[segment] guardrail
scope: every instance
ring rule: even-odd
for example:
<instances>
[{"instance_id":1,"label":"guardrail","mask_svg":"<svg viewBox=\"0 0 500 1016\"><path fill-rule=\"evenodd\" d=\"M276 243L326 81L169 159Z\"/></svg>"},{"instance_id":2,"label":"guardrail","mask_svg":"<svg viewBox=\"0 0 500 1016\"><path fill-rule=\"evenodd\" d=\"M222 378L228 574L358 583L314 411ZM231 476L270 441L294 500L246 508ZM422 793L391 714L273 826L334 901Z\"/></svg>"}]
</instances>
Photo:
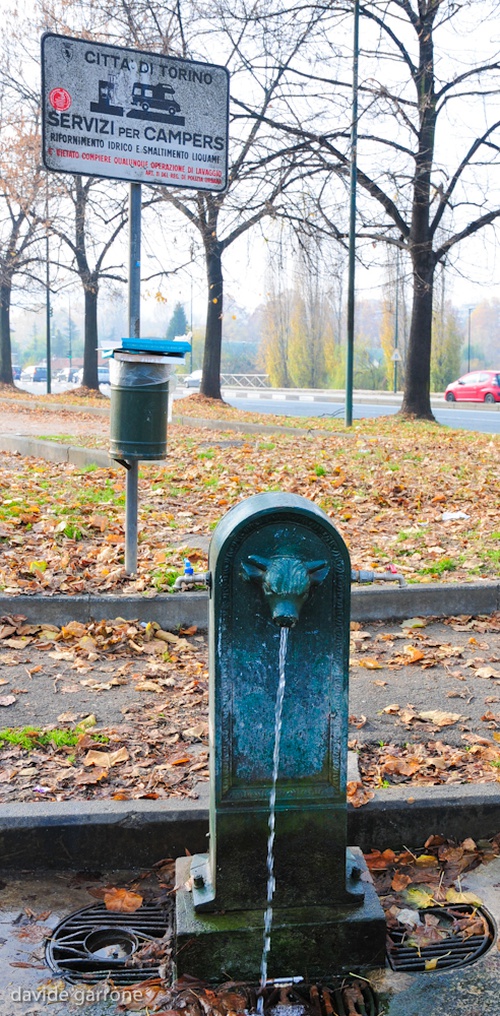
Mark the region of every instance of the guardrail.
<instances>
[{"instance_id":1,"label":"guardrail","mask_svg":"<svg viewBox=\"0 0 500 1016\"><path fill-rule=\"evenodd\" d=\"M271 388L268 374L239 374L221 373L220 377L221 385L234 387L249 388Z\"/></svg>"}]
</instances>

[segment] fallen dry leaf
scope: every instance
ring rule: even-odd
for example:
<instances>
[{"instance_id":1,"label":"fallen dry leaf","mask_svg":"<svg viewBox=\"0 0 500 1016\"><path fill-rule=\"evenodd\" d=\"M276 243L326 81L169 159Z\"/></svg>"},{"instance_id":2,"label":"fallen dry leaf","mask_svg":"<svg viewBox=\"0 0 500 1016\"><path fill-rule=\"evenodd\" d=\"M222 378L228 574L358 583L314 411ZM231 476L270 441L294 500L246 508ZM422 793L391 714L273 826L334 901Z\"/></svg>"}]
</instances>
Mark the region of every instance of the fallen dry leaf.
<instances>
[{"instance_id":1,"label":"fallen dry leaf","mask_svg":"<svg viewBox=\"0 0 500 1016\"><path fill-rule=\"evenodd\" d=\"M377 659L368 657L367 658L363 658L356 661L358 666L363 667L370 670L383 669L383 665Z\"/></svg>"},{"instance_id":2,"label":"fallen dry leaf","mask_svg":"<svg viewBox=\"0 0 500 1016\"><path fill-rule=\"evenodd\" d=\"M353 807L358 808L368 803L374 797L374 793L364 788L361 782L357 781L349 781L347 784L347 800Z\"/></svg>"},{"instance_id":3,"label":"fallen dry leaf","mask_svg":"<svg viewBox=\"0 0 500 1016\"><path fill-rule=\"evenodd\" d=\"M446 901L450 903L457 903L470 904L474 906L482 906L482 900L473 892L455 890L452 886L446 893Z\"/></svg>"},{"instance_id":4,"label":"fallen dry leaf","mask_svg":"<svg viewBox=\"0 0 500 1016\"><path fill-rule=\"evenodd\" d=\"M187 729L181 732L184 739L191 739L198 740L204 738L208 736L208 722L202 722L194 726Z\"/></svg>"},{"instance_id":5,"label":"fallen dry leaf","mask_svg":"<svg viewBox=\"0 0 500 1016\"><path fill-rule=\"evenodd\" d=\"M398 872L394 876L391 882L391 887L394 891L399 892L405 889L411 882L411 877L407 875Z\"/></svg>"},{"instance_id":6,"label":"fallen dry leaf","mask_svg":"<svg viewBox=\"0 0 500 1016\"><path fill-rule=\"evenodd\" d=\"M439 710L420 711L417 715L417 718L426 721L430 722L436 726L442 727L454 724L463 718L461 714L449 713Z\"/></svg>"},{"instance_id":7,"label":"fallen dry leaf","mask_svg":"<svg viewBox=\"0 0 500 1016\"><path fill-rule=\"evenodd\" d=\"M14 704L17 700L15 696L11 694L11 695L0 696L0 707L7 707Z\"/></svg>"},{"instance_id":8,"label":"fallen dry leaf","mask_svg":"<svg viewBox=\"0 0 500 1016\"><path fill-rule=\"evenodd\" d=\"M106 769L111 768L119 763L127 761L130 757L126 747L123 747L113 752L106 752L90 749L84 759L84 765L89 766L97 766Z\"/></svg>"},{"instance_id":9,"label":"fallen dry leaf","mask_svg":"<svg viewBox=\"0 0 500 1016\"><path fill-rule=\"evenodd\" d=\"M143 902L143 897L139 894L123 888L112 888L104 893L103 899L106 909L111 912L128 913L133 913L141 907Z\"/></svg>"},{"instance_id":10,"label":"fallen dry leaf","mask_svg":"<svg viewBox=\"0 0 500 1016\"><path fill-rule=\"evenodd\" d=\"M17 930L14 931L15 937L21 940L32 943L37 943L42 941L51 937L53 933L53 928L35 923L26 925Z\"/></svg>"},{"instance_id":11,"label":"fallen dry leaf","mask_svg":"<svg viewBox=\"0 0 500 1016\"><path fill-rule=\"evenodd\" d=\"M436 904L432 894L423 888L414 888L406 889L404 893L404 899L414 907L417 909L425 909Z\"/></svg>"},{"instance_id":12,"label":"fallen dry leaf","mask_svg":"<svg viewBox=\"0 0 500 1016\"><path fill-rule=\"evenodd\" d=\"M500 679L500 671L496 669L491 666L486 666L478 668L474 671L475 675L480 678L493 678Z\"/></svg>"},{"instance_id":13,"label":"fallen dry leaf","mask_svg":"<svg viewBox=\"0 0 500 1016\"><path fill-rule=\"evenodd\" d=\"M171 1000L171 990L166 987L165 981L159 978L155 978L142 982L116 988L113 997L117 999L121 1009L140 1012L145 1011L158 1012L158 1005L169 1004ZM179 1010L171 1010L167 1009L167 1013L178 1015ZM212 1013L211 1009L206 1012Z\"/></svg>"},{"instance_id":14,"label":"fallen dry leaf","mask_svg":"<svg viewBox=\"0 0 500 1016\"><path fill-rule=\"evenodd\" d=\"M412 645L408 645L404 647L404 652L407 657L410 664L417 662L423 659L425 655L423 651L416 647Z\"/></svg>"},{"instance_id":15,"label":"fallen dry leaf","mask_svg":"<svg viewBox=\"0 0 500 1016\"><path fill-rule=\"evenodd\" d=\"M367 722L367 718L364 714L358 717L351 715L348 720L350 726L354 726L359 729L365 726Z\"/></svg>"}]
</instances>

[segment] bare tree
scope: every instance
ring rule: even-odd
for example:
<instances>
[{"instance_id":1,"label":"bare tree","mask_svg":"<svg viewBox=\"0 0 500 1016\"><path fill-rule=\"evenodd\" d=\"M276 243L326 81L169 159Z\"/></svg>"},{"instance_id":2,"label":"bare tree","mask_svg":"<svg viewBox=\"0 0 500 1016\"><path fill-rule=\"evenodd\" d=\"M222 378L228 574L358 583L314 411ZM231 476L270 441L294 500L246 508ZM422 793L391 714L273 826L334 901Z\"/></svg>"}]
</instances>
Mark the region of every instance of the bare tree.
<instances>
[{"instance_id":1,"label":"bare tree","mask_svg":"<svg viewBox=\"0 0 500 1016\"><path fill-rule=\"evenodd\" d=\"M43 196L44 175L39 162L40 137L37 123L23 121L9 124L3 120L3 140L4 148L0 165L0 384L13 385L10 312L14 279L32 288L39 267L40 251L38 246L43 227L40 221L40 200Z\"/></svg>"},{"instance_id":2,"label":"bare tree","mask_svg":"<svg viewBox=\"0 0 500 1016\"><path fill-rule=\"evenodd\" d=\"M500 62L493 42L483 60L474 58L474 46L468 42L478 24L497 15L497 0L466 0L459 4L444 0L361 0L362 38L358 133L359 239L375 243L385 242L408 253L412 265L413 297L402 415L431 419L430 380L433 289L436 267L463 241L494 223L500 215L500 192L498 187ZM316 109L316 121L306 127L290 103L288 120L264 112L266 124L310 145L324 161L324 168L345 182L350 165L349 124L346 113L350 84L349 75L339 67L337 53L331 57L337 68L334 75L325 68L321 75L307 68L297 71ZM448 54L450 45L467 37L468 62L462 44L460 69ZM340 0L335 9L352 16L354 0ZM311 3L311 9L329 11L333 5ZM259 116L247 103L243 103L248 115ZM319 206L326 223L330 218Z\"/></svg>"},{"instance_id":3,"label":"bare tree","mask_svg":"<svg viewBox=\"0 0 500 1016\"><path fill-rule=\"evenodd\" d=\"M25 88L19 60L19 26L15 13L13 9L3 12L3 32L0 43L0 124L2 135L2 149L0 157L0 384L13 385L11 359L11 330L10 315L14 283L33 292L33 284L40 283L40 240L46 228L44 217L46 176L42 169L40 155L40 126L38 97L31 88Z\"/></svg>"},{"instance_id":4,"label":"bare tree","mask_svg":"<svg viewBox=\"0 0 500 1016\"><path fill-rule=\"evenodd\" d=\"M232 90L251 97L252 119L241 106L232 110L229 184L225 193L161 189L161 197L184 216L201 242L207 277L207 315L201 393L220 399L220 372L223 319L223 254L243 235L269 217L286 216L300 224L308 215L306 178L324 168L307 160L308 143L279 138L265 126L265 116L271 108L287 110L295 95L290 75L291 67L302 64L305 47L316 44L331 16L329 12L297 3L290 11L286 3L264 0L249 8L246 0L236 0L228 6L220 0L177 0L169 6L157 0L140 0L132 5L126 0L68 0L63 6L51 0L38 0L46 23L59 32L87 32L92 25L92 36L186 58L226 64L232 75Z\"/></svg>"},{"instance_id":5,"label":"bare tree","mask_svg":"<svg viewBox=\"0 0 500 1016\"><path fill-rule=\"evenodd\" d=\"M201 238L207 274L207 311L201 394L220 400L220 370L223 327L224 255L243 235L268 219L287 218L289 222L304 225L312 208L308 198L311 178L322 169L317 160L311 162L309 141L293 142L266 126L271 110L287 110L293 100L292 69L301 63L305 49L318 43L318 36L323 33L327 12L298 5L291 12L287 5L265 2L249 9L244 0L236 0L229 8L217 0L200 6L198 15L200 31L194 34L190 44L183 33L183 56L226 54L225 63L231 74L231 138L228 185L224 193L197 192L193 194L168 191L164 198L181 213ZM252 96L251 103L238 102L238 94Z\"/></svg>"},{"instance_id":6,"label":"bare tree","mask_svg":"<svg viewBox=\"0 0 500 1016\"><path fill-rule=\"evenodd\" d=\"M68 269L79 277L84 292L84 350L83 387L98 389L97 353L98 341L97 315L99 286L105 280L125 283L124 267L120 262L115 265L108 263L111 250L117 238L128 220L128 208L124 186L110 185L94 178L76 176L64 177L60 187L61 198L58 211L52 221L51 230L67 247L71 255Z\"/></svg>"}]
</instances>

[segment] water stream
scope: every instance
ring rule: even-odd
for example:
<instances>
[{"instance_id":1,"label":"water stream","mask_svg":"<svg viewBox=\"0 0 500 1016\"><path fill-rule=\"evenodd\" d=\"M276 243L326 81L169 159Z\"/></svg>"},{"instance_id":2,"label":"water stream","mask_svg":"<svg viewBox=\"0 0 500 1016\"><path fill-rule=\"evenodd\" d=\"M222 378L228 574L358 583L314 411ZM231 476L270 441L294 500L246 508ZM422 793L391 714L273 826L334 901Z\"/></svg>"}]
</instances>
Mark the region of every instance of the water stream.
<instances>
[{"instance_id":1,"label":"water stream","mask_svg":"<svg viewBox=\"0 0 500 1016\"><path fill-rule=\"evenodd\" d=\"M289 628L284 626L280 630L279 667L278 671L279 675L275 706L275 734L273 756L272 782L269 800L269 808L267 852L267 905L264 915L264 930L260 977L260 987L261 993L257 1002L257 1013L264 1014L264 998L262 993L266 985L267 979L268 955L270 950L273 913L272 902L275 889L274 866L274 849L276 814L276 791L279 769L283 706L286 682L285 673Z\"/></svg>"}]
</instances>

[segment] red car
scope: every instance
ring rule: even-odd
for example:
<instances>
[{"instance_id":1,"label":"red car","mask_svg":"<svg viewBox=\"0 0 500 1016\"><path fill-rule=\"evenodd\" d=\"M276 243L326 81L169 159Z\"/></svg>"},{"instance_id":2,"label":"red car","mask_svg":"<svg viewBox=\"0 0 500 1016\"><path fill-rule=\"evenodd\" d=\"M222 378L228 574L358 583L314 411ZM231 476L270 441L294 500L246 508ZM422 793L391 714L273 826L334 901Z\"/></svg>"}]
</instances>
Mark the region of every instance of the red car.
<instances>
[{"instance_id":1,"label":"red car","mask_svg":"<svg viewBox=\"0 0 500 1016\"><path fill-rule=\"evenodd\" d=\"M461 400L490 403L500 402L500 370L479 370L464 375L447 387L444 396L446 401L451 402Z\"/></svg>"}]
</instances>

